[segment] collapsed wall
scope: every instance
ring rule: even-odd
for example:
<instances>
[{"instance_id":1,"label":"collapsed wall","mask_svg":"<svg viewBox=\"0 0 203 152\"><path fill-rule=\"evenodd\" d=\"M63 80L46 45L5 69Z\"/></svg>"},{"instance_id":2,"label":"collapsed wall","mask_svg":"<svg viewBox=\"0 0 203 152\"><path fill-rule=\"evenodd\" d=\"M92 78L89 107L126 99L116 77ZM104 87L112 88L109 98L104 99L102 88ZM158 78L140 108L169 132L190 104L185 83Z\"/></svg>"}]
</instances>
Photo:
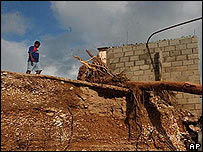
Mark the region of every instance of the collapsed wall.
<instances>
[{"instance_id":1,"label":"collapsed wall","mask_svg":"<svg viewBox=\"0 0 203 152\"><path fill-rule=\"evenodd\" d=\"M157 77L164 81L179 81L190 82L200 84L200 70L199 61L198 36L193 36L191 37L185 37L174 39L166 40L162 40L149 43L150 52L158 70L156 73ZM148 52L145 43L129 45L124 46L99 49L100 53L99 53L102 58L107 64L108 67L115 73L119 73L123 71L128 77L132 81L155 81L155 76ZM202 115L202 107L199 95L193 95L186 93L181 93L177 92L176 99L177 97L178 106L181 108L187 109L198 116Z\"/></svg>"},{"instance_id":2,"label":"collapsed wall","mask_svg":"<svg viewBox=\"0 0 203 152\"><path fill-rule=\"evenodd\" d=\"M1 71L1 146L1 150L9 151L14 150L22 151L27 150L52 150L50 151L60 150L64 151L69 150L157 150L188 150L188 143L197 142L194 132L188 132L188 126L184 125L184 120L194 119L193 115L187 111L179 110L172 106L168 101L164 101L161 97L145 92L142 99L136 99L140 93L137 89L132 90L133 94L129 89L103 84L97 84L80 81L65 79L51 76L37 75L29 75L5 71Z\"/></svg>"}]
</instances>

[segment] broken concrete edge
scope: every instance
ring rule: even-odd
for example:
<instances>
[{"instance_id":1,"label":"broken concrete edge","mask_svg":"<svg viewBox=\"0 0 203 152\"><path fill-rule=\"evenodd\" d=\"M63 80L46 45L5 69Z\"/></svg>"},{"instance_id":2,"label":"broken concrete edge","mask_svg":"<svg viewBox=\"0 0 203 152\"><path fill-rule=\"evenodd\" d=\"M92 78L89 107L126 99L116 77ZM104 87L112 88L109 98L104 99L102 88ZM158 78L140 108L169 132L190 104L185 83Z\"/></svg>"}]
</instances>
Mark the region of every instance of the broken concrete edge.
<instances>
[{"instance_id":1,"label":"broken concrete edge","mask_svg":"<svg viewBox=\"0 0 203 152\"><path fill-rule=\"evenodd\" d=\"M169 90L182 92L200 95L202 95L202 85L200 84L196 84L189 82L185 82L167 81L160 81L152 82L154 81L146 82L141 82L129 81L126 83L126 87L127 88L118 86L106 84L91 83L86 81L77 80L73 80L60 77L47 75L37 74L27 74L15 72L5 71L1 71L2 74L1 75L5 73L16 74L19 76L34 77L36 77L44 79L48 79L66 82L69 83L71 83L78 86L85 86L97 88L106 89L112 90L124 93L125 94L131 92L130 88L137 86L138 88L150 91L154 90L151 88L160 88L164 90ZM191 89L185 88L185 84L191 85L196 87ZM171 89L171 85L176 85L179 84L178 87L178 89L176 88ZM166 86L164 87L159 87L161 86Z\"/></svg>"},{"instance_id":2,"label":"broken concrete edge","mask_svg":"<svg viewBox=\"0 0 203 152\"><path fill-rule=\"evenodd\" d=\"M1 70L1 75L5 73L16 74L19 76L31 77L36 78L49 79L54 80L61 81L74 84L75 85L81 86L94 87L98 88L107 89L113 90L125 93L129 93L130 91L129 89L125 88L112 85L105 84L91 83L86 81L74 80L69 79L60 77L47 75L37 74L27 74L15 72L12 72L3 70L2 72Z\"/></svg>"}]
</instances>

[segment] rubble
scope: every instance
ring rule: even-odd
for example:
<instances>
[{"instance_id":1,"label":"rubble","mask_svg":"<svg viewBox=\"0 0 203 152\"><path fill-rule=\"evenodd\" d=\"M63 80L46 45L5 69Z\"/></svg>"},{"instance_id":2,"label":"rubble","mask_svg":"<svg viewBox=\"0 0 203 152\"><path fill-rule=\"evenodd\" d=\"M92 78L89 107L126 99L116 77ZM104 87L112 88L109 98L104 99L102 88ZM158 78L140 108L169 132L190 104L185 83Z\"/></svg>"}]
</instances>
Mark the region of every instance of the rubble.
<instances>
[{"instance_id":1,"label":"rubble","mask_svg":"<svg viewBox=\"0 0 203 152\"><path fill-rule=\"evenodd\" d=\"M109 85L109 83L103 84L76 80L72 80L50 76L42 75L30 75L6 71L1 71L1 89L1 106L1 150L6 151L23 151L27 150L34 151L46 150L47 151L67 151L71 150L78 151L108 150L125 151L148 151L174 151L178 150L182 151L189 150L189 143L198 142L198 134L202 127L202 120L198 119L188 111L180 109L172 105L169 98L170 94L164 97L164 92L158 94L151 91L147 91L134 87L133 88L121 87L125 81L121 81L121 86ZM116 83L111 78L108 82Z\"/></svg>"}]
</instances>

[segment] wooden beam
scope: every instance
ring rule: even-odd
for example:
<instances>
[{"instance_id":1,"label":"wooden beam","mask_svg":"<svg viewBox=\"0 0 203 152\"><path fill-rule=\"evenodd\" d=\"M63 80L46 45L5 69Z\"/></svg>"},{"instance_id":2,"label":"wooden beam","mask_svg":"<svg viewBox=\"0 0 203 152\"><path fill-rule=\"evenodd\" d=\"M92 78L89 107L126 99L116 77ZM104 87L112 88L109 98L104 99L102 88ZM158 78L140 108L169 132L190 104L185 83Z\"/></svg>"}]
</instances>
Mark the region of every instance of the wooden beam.
<instances>
[{"instance_id":1,"label":"wooden beam","mask_svg":"<svg viewBox=\"0 0 203 152\"><path fill-rule=\"evenodd\" d=\"M197 84L189 82L185 82L171 81L155 81L141 82L127 81L126 83L127 87L135 87L135 86L141 89L148 90L166 90L177 91L187 93L199 95L202 95L202 86L201 84Z\"/></svg>"}]
</instances>

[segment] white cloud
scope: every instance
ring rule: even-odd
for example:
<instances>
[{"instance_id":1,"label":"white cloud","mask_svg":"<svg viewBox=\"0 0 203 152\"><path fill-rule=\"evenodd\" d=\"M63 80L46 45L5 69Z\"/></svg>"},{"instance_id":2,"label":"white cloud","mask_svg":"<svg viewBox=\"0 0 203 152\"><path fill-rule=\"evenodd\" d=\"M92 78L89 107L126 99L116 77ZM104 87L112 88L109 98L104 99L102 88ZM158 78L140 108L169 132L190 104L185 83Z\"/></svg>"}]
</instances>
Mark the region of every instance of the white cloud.
<instances>
[{"instance_id":1,"label":"white cloud","mask_svg":"<svg viewBox=\"0 0 203 152\"><path fill-rule=\"evenodd\" d=\"M90 42L97 39L101 39L106 42L116 38L117 34L121 32L115 30L114 26L118 26L115 23L126 10L126 6L127 2L115 2L117 1L111 2L69 2L65 1L67 2L52 2L51 4L51 8L53 11L56 17L60 22L63 28L67 28L71 26L73 31L74 31L80 34L80 37L84 38L86 41Z\"/></svg>"},{"instance_id":2,"label":"white cloud","mask_svg":"<svg viewBox=\"0 0 203 152\"><path fill-rule=\"evenodd\" d=\"M71 2L69 1L63 2L51 2L51 8L53 11L55 16L60 22L62 27L67 28L71 26L74 33L74 39L79 39L79 38L89 44L100 46L104 46L121 45L126 43L127 35L128 30L128 43L145 43L150 35L154 32L162 28L182 22L195 18L200 17L202 13L202 3L197 1L189 1L191 2L183 1L169 1L165 2L155 1L147 1L125 2L121 1L117 2L102 1L94 2ZM202 38L202 21L199 21L181 26L158 34L152 37L151 41L166 39L177 38L194 34L194 30L200 41L199 47L200 49L200 54L202 54L202 46L201 42ZM200 62L202 65L202 57Z\"/></svg>"},{"instance_id":3,"label":"white cloud","mask_svg":"<svg viewBox=\"0 0 203 152\"><path fill-rule=\"evenodd\" d=\"M10 13L2 14L1 25L2 33L6 33L10 32L18 35L24 35L27 29L30 28L31 25L28 19L21 15L19 12L14 12L16 13Z\"/></svg>"},{"instance_id":4,"label":"white cloud","mask_svg":"<svg viewBox=\"0 0 203 152\"><path fill-rule=\"evenodd\" d=\"M1 40L1 68L2 70L6 70L10 71L17 72L25 73L26 71L27 62L27 58L28 52L27 54L28 45L27 47L26 42L12 42L2 39Z\"/></svg>"},{"instance_id":5,"label":"white cloud","mask_svg":"<svg viewBox=\"0 0 203 152\"><path fill-rule=\"evenodd\" d=\"M41 74L46 75L58 76L57 75L56 73L57 69L55 66L47 66L42 69L43 70Z\"/></svg>"},{"instance_id":6,"label":"white cloud","mask_svg":"<svg viewBox=\"0 0 203 152\"><path fill-rule=\"evenodd\" d=\"M72 68L71 69L68 73L68 74L67 78L72 79L77 79L78 72L79 70L80 64L73 64Z\"/></svg>"}]
</instances>

